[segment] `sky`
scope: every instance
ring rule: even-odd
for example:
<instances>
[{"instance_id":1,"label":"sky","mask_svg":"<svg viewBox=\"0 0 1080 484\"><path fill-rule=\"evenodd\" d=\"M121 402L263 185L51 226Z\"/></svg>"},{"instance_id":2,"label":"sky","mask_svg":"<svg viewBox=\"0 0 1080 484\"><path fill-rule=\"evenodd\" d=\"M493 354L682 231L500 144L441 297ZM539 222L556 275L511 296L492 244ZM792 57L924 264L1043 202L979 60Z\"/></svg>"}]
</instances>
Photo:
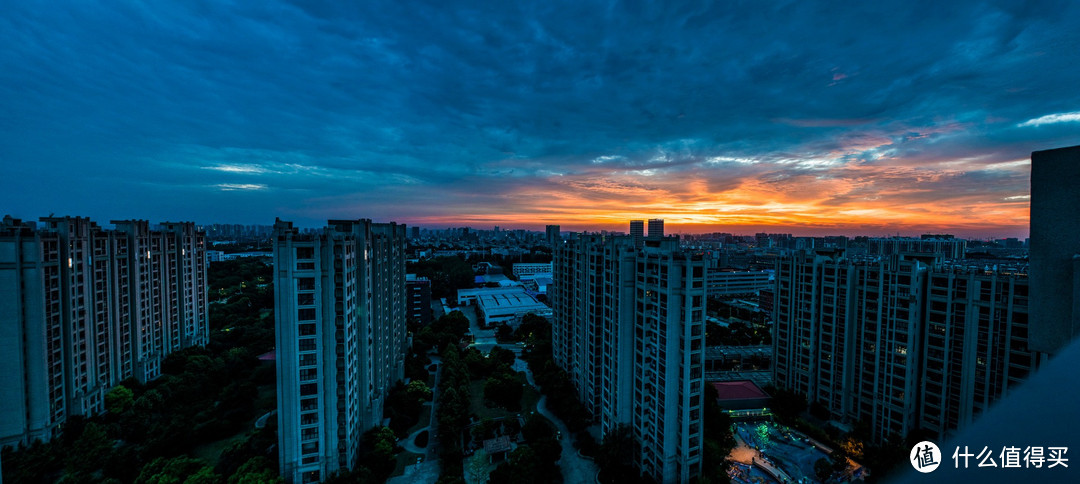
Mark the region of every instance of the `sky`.
<instances>
[{"instance_id":1,"label":"sky","mask_svg":"<svg viewBox=\"0 0 1080 484\"><path fill-rule=\"evenodd\" d=\"M276 217L313 227L331 218L366 218L432 227L461 226L541 229L559 223L564 230L623 229L630 219L665 218L668 231L821 234L906 234L945 232L974 237L1027 236L1030 152L1080 144L1080 2L636 2L300 1L48 2L12 0L0 14L0 213L28 219L58 215L270 225Z\"/></svg>"}]
</instances>

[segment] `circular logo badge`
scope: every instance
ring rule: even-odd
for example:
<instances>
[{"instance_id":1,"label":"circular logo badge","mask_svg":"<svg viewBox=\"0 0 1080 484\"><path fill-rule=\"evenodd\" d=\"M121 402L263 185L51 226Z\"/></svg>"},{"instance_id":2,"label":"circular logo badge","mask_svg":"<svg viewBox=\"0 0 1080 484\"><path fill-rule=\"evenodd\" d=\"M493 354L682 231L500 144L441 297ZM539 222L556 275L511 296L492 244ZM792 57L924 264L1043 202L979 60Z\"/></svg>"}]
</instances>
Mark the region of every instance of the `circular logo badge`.
<instances>
[{"instance_id":1,"label":"circular logo badge","mask_svg":"<svg viewBox=\"0 0 1080 484\"><path fill-rule=\"evenodd\" d=\"M941 452L937 445L929 441L921 441L911 449L909 461L916 470L922 473L928 473L937 469L941 462L942 458Z\"/></svg>"}]
</instances>

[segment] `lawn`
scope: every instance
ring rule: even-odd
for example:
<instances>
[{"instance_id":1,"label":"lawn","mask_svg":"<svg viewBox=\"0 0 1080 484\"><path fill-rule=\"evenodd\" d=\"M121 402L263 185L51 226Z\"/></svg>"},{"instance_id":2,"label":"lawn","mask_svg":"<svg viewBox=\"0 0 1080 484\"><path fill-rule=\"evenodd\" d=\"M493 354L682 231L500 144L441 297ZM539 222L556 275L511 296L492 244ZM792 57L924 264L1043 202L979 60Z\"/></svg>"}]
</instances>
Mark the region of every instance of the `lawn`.
<instances>
[{"instance_id":1,"label":"lawn","mask_svg":"<svg viewBox=\"0 0 1080 484\"><path fill-rule=\"evenodd\" d=\"M242 442L250 431L254 430L254 423L260 417L276 407L276 400L275 385L267 384L258 386L258 394L255 405L255 416L238 433L222 439L197 446L191 451L194 456L203 460L211 466L215 466L219 461L221 452L237 442Z\"/></svg>"}]
</instances>

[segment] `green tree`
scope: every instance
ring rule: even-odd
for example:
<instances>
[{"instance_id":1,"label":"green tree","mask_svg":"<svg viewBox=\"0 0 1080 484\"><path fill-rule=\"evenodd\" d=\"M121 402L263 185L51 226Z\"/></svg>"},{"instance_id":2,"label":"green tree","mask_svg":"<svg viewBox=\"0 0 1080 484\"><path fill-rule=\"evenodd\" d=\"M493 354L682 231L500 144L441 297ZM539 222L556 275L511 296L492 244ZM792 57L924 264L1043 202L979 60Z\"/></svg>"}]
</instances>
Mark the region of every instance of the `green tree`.
<instances>
[{"instance_id":1,"label":"green tree","mask_svg":"<svg viewBox=\"0 0 1080 484\"><path fill-rule=\"evenodd\" d=\"M118 385L105 394L105 407L108 412L114 414L120 414L125 412L130 409L134 401L134 392L123 385Z\"/></svg>"},{"instance_id":2,"label":"green tree","mask_svg":"<svg viewBox=\"0 0 1080 484\"><path fill-rule=\"evenodd\" d=\"M238 468L236 472L228 478L228 484L280 484L284 482L272 465L270 461L264 457L259 456L250 459Z\"/></svg>"},{"instance_id":3,"label":"green tree","mask_svg":"<svg viewBox=\"0 0 1080 484\"><path fill-rule=\"evenodd\" d=\"M185 482L191 477L199 475L196 479L204 479L207 475L203 469L209 469L212 475L212 470L202 460L184 456L169 458L159 457L144 466L134 484L196 484Z\"/></svg>"}]
</instances>

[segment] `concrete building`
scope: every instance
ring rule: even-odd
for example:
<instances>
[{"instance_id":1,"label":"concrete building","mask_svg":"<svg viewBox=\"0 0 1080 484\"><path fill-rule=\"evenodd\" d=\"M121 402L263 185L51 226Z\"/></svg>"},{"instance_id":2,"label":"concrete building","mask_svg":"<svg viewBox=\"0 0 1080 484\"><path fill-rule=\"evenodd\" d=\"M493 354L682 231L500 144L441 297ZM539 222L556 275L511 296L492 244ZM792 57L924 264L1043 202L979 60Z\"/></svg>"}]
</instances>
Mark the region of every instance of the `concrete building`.
<instances>
[{"instance_id":1,"label":"concrete building","mask_svg":"<svg viewBox=\"0 0 1080 484\"><path fill-rule=\"evenodd\" d=\"M846 258L842 249L799 253L778 262L775 290L774 379L777 386L795 391L826 407L836 420L849 423L868 421L877 442L902 438L917 428L932 430L944 436L967 426L986 406L1003 397L1039 363L1040 356L1027 348L1027 276L1006 271L975 270L945 263L940 255L901 256L854 261Z\"/></svg>"},{"instance_id":2,"label":"concrete building","mask_svg":"<svg viewBox=\"0 0 1080 484\"><path fill-rule=\"evenodd\" d=\"M116 230L107 230L83 217L43 217L41 226L6 217L0 225L0 292L6 296L0 300L0 395L0 446L50 439L71 415L90 416L104 411L104 395L119 382L130 377L145 382L160 376L161 360L171 352L194 345L204 345L208 339L205 236L191 223L166 223L152 230L147 221L114 221Z\"/></svg>"},{"instance_id":3,"label":"concrete building","mask_svg":"<svg viewBox=\"0 0 1080 484\"><path fill-rule=\"evenodd\" d=\"M720 297L747 294L753 294L762 289L771 288L773 280L773 271L748 271L731 269L709 268L707 272L707 296L712 297Z\"/></svg>"},{"instance_id":4,"label":"concrete building","mask_svg":"<svg viewBox=\"0 0 1080 484\"><path fill-rule=\"evenodd\" d=\"M274 235L275 305L278 393L278 423L280 472L286 481L295 484L323 481L330 473L355 466L361 435L365 430L382 422L384 399L389 388L403 377L406 341L405 225L379 224L367 220L347 221L333 220L320 232L301 234L290 222L276 221Z\"/></svg>"},{"instance_id":5,"label":"concrete building","mask_svg":"<svg viewBox=\"0 0 1080 484\"><path fill-rule=\"evenodd\" d=\"M548 295L553 302L553 352L556 363L568 372L583 402L606 433L621 424L629 425L641 448L637 463L642 472L663 483L686 482L701 473L704 321L705 297L705 263L700 257L679 251L678 238L649 239L639 248L634 237L610 237L585 234L557 249L554 265L555 282Z\"/></svg>"},{"instance_id":6,"label":"concrete building","mask_svg":"<svg viewBox=\"0 0 1080 484\"><path fill-rule=\"evenodd\" d=\"M642 246L645 236L645 226L643 220L630 220L629 234L632 238L636 247Z\"/></svg>"},{"instance_id":7,"label":"concrete building","mask_svg":"<svg viewBox=\"0 0 1080 484\"><path fill-rule=\"evenodd\" d=\"M515 277L520 278L523 276L533 276L539 274L552 274L552 263L514 263L512 266L512 273Z\"/></svg>"},{"instance_id":8,"label":"concrete building","mask_svg":"<svg viewBox=\"0 0 1080 484\"><path fill-rule=\"evenodd\" d=\"M1080 213L1080 198L1073 183L1080 175L1080 146L1033 152L1031 158L1030 252L1032 280L1031 285L1032 305L1031 348L1054 355L1080 333L1080 218L1075 214Z\"/></svg>"},{"instance_id":9,"label":"concrete building","mask_svg":"<svg viewBox=\"0 0 1080 484\"><path fill-rule=\"evenodd\" d=\"M562 240L560 229L560 225L546 225L546 240L549 246L554 247L556 244L561 242Z\"/></svg>"},{"instance_id":10,"label":"concrete building","mask_svg":"<svg viewBox=\"0 0 1080 484\"><path fill-rule=\"evenodd\" d=\"M965 257L967 241L962 239L935 237L914 238L906 237L891 237L889 238L869 238L868 243L868 254L886 256L894 254L941 254L948 259L961 259Z\"/></svg>"},{"instance_id":11,"label":"concrete building","mask_svg":"<svg viewBox=\"0 0 1080 484\"><path fill-rule=\"evenodd\" d=\"M433 317L431 303L431 281L427 278L423 277L419 277L415 274L406 274L407 311L408 311L407 317L412 319L423 325L431 324Z\"/></svg>"},{"instance_id":12,"label":"concrete building","mask_svg":"<svg viewBox=\"0 0 1080 484\"><path fill-rule=\"evenodd\" d=\"M658 239L664 237L664 219L648 219L648 232L647 237L650 239Z\"/></svg>"},{"instance_id":13,"label":"concrete building","mask_svg":"<svg viewBox=\"0 0 1080 484\"><path fill-rule=\"evenodd\" d=\"M498 325L504 323L516 326L524 315L530 313L549 318L552 314L551 308L535 299L532 295L528 294L523 286L514 286L515 291L503 291L498 288L481 291L476 294L475 301L481 320L488 325Z\"/></svg>"}]
</instances>

